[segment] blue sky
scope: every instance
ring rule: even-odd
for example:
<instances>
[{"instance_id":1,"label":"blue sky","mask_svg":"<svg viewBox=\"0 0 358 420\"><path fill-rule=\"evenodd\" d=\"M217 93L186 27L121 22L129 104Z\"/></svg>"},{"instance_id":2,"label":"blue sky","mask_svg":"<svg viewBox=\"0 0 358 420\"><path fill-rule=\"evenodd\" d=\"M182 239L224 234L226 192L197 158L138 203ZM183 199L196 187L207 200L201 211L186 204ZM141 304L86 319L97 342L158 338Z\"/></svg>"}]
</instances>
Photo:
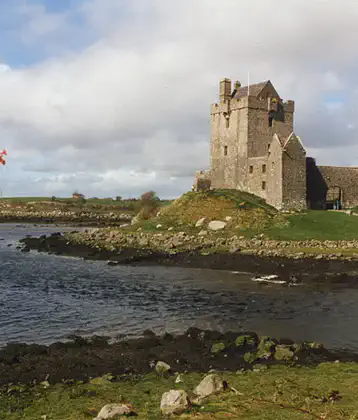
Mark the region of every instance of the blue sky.
<instances>
[{"instance_id":1,"label":"blue sky","mask_svg":"<svg viewBox=\"0 0 358 420\"><path fill-rule=\"evenodd\" d=\"M356 78L358 55L356 44L358 37L358 2L346 0L344 10L336 0L303 0L299 2L276 0L275 20L266 18L271 11L270 2L262 0L194 0L32 0L1 0L0 6L0 146L9 149L8 164L0 173L3 195L70 195L75 188L89 196L137 195L148 189L154 189L162 196L174 197L190 188L196 170L208 168L209 162L209 104L217 99L219 78L228 77L246 82L248 68L252 83L270 79L282 97L296 101L295 129L310 153L322 164L358 165L358 152L356 126L358 110L358 89Z\"/></svg>"}]
</instances>

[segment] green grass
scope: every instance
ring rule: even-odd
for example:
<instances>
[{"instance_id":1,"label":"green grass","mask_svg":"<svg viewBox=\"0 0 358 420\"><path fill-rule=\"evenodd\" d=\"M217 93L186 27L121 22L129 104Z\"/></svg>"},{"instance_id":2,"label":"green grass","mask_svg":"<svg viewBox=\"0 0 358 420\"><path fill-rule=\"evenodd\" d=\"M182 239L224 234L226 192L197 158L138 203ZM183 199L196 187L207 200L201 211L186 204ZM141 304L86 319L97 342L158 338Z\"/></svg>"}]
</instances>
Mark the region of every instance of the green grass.
<instances>
[{"instance_id":1,"label":"green grass","mask_svg":"<svg viewBox=\"0 0 358 420\"><path fill-rule=\"evenodd\" d=\"M316 368L273 366L266 370L258 372L232 373L224 373L223 377L228 381L229 385L239 391L242 395L229 391L210 398L180 417L182 419L197 419L208 420L216 419L277 420L313 419L348 420L358 419L358 380L358 364L321 364ZM197 373L183 374L184 384L174 384L174 378L158 378L154 373L141 378L99 385L87 384L78 384L72 385L58 384L44 390L39 387L19 388L9 387L2 389L0 396L0 419L5 420L38 420L45 415L48 420L87 420L95 417L94 413L100 410L107 403L132 403L138 414L138 419L157 420L161 419L159 411L161 395L169 389L184 388L190 396L191 392L205 375ZM329 396L333 391L338 391L341 397L335 401L329 401Z\"/></svg>"},{"instance_id":2,"label":"green grass","mask_svg":"<svg viewBox=\"0 0 358 420\"><path fill-rule=\"evenodd\" d=\"M274 239L283 240L306 240L310 239L323 240L349 240L358 239L358 217L336 212L312 210L301 214L289 216L289 225L281 228L275 227L269 228L265 231L266 235Z\"/></svg>"}]
</instances>

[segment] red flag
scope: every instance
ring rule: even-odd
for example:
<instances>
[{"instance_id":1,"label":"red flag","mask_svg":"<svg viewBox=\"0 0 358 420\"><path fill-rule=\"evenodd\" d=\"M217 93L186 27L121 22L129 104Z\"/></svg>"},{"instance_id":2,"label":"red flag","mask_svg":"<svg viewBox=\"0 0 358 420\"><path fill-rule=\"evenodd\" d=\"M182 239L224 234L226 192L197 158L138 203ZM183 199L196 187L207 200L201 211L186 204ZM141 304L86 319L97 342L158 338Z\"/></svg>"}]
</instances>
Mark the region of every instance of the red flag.
<instances>
[{"instance_id":1,"label":"red flag","mask_svg":"<svg viewBox=\"0 0 358 420\"><path fill-rule=\"evenodd\" d=\"M0 153L0 155L7 155L7 153L6 149L3 149Z\"/></svg>"},{"instance_id":2,"label":"red flag","mask_svg":"<svg viewBox=\"0 0 358 420\"><path fill-rule=\"evenodd\" d=\"M4 160L2 156L0 156L0 164L5 165L6 161Z\"/></svg>"}]
</instances>

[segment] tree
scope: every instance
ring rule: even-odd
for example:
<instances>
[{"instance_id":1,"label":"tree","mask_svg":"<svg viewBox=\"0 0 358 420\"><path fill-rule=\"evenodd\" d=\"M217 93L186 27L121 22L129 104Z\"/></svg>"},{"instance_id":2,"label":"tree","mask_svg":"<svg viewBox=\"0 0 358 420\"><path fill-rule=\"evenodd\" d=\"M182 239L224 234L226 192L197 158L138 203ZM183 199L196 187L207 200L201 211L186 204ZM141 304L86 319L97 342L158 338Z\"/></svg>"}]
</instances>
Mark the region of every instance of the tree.
<instances>
[{"instance_id":1,"label":"tree","mask_svg":"<svg viewBox=\"0 0 358 420\"><path fill-rule=\"evenodd\" d=\"M140 198L141 206L141 210L143 219L148 219L155 214L158 207L159 207L159 203L160 201L158 197L154 191L150 191L143 193Z\"/></svg>"}]
</instances>

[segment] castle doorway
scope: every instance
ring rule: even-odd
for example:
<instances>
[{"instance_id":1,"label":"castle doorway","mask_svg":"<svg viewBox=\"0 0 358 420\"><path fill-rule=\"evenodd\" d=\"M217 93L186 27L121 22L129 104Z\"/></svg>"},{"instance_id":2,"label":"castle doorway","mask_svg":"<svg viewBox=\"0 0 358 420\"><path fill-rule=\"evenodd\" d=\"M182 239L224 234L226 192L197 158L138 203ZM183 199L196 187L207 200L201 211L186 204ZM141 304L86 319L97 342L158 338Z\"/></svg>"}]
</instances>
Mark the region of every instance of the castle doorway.
<instances>
[{"instance_id":1,"label":"castle doorway","mask_svg":"<svg viewBox=\"0 0 358 420\"><path fill-rule=\"evenodd\" d=\"M342 188L338 186L332 186L328 188L326 196L326 209L334 209L338 210L342 208L343 194Z\"/></svg>"}]
</instances>

